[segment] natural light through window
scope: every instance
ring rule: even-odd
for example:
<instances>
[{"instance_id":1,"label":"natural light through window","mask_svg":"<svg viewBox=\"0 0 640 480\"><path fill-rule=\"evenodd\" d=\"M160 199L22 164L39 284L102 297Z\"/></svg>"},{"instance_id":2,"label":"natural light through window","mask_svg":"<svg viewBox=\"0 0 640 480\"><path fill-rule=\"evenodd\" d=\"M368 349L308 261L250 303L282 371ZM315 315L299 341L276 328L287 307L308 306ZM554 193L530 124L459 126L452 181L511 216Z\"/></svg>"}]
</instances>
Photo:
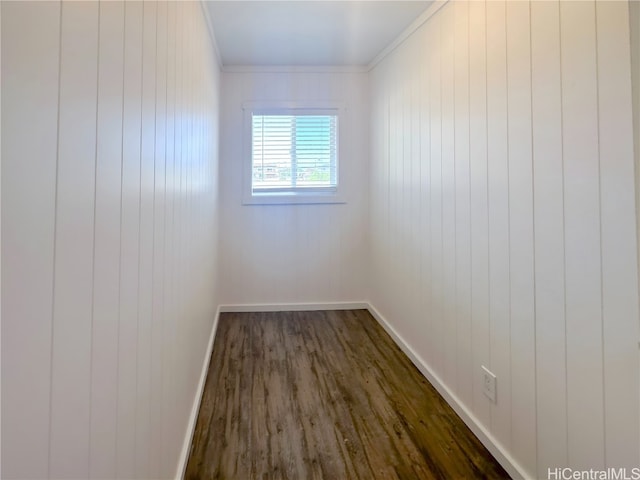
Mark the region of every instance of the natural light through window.
<instances>
[{"instance_id":1,"label":"natural light through window","mask_svg":"<svg viewBox=\"0 0 640 480\"><path fill-rule=\"evenodd\" d=\"M252 191L257 192L290 192L335 189L338 183L337 124L338 120L337 115L303 114L288 115L282 114L252 114Z\"/></svg>"},{"instance_id":2,"label":"natural light through window","mask_svg":"<svg viewBox=\"0 0 640 480\"><path fill-rule=\"evenodd\" d=\"M301 204L344 203L344 189L349 176L343 177L340 152L345 126L340 120L346 108L341 104L324 102L314 103L282 102L243 102L245 133L243 179L243 204Z\"/></svg>"}]
</instances>

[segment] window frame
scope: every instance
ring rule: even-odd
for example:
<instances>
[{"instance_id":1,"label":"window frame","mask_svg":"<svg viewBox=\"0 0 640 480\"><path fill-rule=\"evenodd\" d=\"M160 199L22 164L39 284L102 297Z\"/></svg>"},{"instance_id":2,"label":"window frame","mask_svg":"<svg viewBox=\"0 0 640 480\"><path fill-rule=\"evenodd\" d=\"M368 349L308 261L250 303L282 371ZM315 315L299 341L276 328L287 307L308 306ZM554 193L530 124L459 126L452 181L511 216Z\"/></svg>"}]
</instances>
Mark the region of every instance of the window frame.
<instances>
[{"instance_id":1,"label":"window frame","mask_svg":"<svg viewBox=\"0 0 640 480\"><path fill-rule=\"evenodd\" d=\"M243 190L242 201L243 205L279 205L302 204L332 204L345 203L342 193L344 189L344 181L342 163L344 119L344 107L341 103L329 102L246 102L242 104L244 121L243 132ZM253 115L296 115L296 112L308 114L331 114L337 117L336 171L337 185L329 187L308 187L295 191L264 191L257 193L253 191L253 160L252 156L253 134L252 124Z\"/></svg>"}]
</instances>

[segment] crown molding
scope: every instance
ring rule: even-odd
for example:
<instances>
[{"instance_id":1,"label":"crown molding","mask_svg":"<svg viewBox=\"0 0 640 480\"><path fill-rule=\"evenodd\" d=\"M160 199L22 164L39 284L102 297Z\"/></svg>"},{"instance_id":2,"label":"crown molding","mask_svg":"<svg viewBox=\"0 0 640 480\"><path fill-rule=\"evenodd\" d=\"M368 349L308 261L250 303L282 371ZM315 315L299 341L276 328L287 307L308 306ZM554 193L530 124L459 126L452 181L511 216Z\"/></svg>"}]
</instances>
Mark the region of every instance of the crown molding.
<instances>
[{"instance_id":1,"label":"crown molding","mask_svg":"<svg viewBox=\"0 0 640 480\"><path fill-rule=\"evenodd\" d=\"M207 25L212 47L219 67L221 70L223 66L221 54L218 45L212 23L210 15L205 0L200 0L200 5Z\"/></svg>"},{"instance_id":2,"label":"crown molding","mask_svg":"<svg viewBox=\"0 0 640 480\"><path fill-rule=\"evenodd\" d=\"M404 30L368 64L367 71L371 71L384 59L389 55L403 43L417 30L441 9L441 8L451 0L435 0L425 11Z\"/></svg>"}]
</instances>

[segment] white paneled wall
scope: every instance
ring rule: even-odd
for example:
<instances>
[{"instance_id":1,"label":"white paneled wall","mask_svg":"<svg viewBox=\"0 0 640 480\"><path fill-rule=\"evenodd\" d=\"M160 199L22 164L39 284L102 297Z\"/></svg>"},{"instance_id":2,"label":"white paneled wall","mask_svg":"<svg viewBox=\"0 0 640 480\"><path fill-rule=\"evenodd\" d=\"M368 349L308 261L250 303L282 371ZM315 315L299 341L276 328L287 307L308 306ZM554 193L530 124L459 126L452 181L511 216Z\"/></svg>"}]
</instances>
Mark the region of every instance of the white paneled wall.
<instances>
[{"instance_id":1,"label":"white paneled wall","mask_svg":"<svg viewBox=\"0 0 640 480\"><path fill-rule=\"evenodd\" d=\"M635 159L636 181L636 199L637 223L637 237L640 239L640 2L630 2L630 19L631 41L631 70L633 95L634 147ZM638 255L640 261L640 241L638 243Z\"/></svg>"},{"instance_id":2,"label":"white paneled wall","mask_svg":"<svg viewBox=\"0 0 640 480\"><path fill-rule=\"evenodd\" d=\"M635 115L638 119L638 5L625 2L449 1L369 73L337 68L230 68L220 77L200 4L193 2L1 2L2 48L2 478L167 478L175 475L217 305L346 302L368 300L521 474L546 478L548 468L567 466L581 469L632 466L640 464L640 392L637 213L633 147L639 163L638 126L632 127L632 78L635 83ZM243 102L276 100L338 102L346 106L340 159L346 204L242 206ZM481 364L497 374L498 400L494 405L482 394ZM218 176L218 130L221 136Z\"/></svg>"},{"instance_id":3,"label":"white paneled wall","mask_svg":"<svg viewBox=\"0 0 640 480\"><path fill-rule=\"evenodd\" d=\"M317 303L321 302L360 301L366 299L365 272L368 256L367 227L367 181L368 123L362 120L367 118L367 74L332 71L297 71L277 68L271 71L258 69L225 71L223 75L223 92L221 118L220 191L220 241L221 303L226 305L249 304ZM346 200L344 204L305 205L242 205L242 194L243 145L248 140L243 133L243 102L276 100L340 102L344 107L340 157L341 169L341 188Z\"/></svg>"},{"instance_id":4,"label":"white paneled wall","mask_svg":"<svg viewBox=\"0 0 640 480\"><path fill-rule=\"evenodd\" d=\"M169 478L175 475L218 302L216 278L217 232L218 68L200 4L195 2L2 2L2 420L2 478Z\"/></svg>"},{"instance_id":5,"label":"white paneled wall","mask_svg":"<svg viewBox=\"0 0 640 480\"><path fill-rule=\"evenodd\" d=\"M630 67L629 5L625 2L455 2L448 2L371 72L371 129L370 208L372 303L424 363L502 450L527 476L546 477L548 467L569 466L582 469L639 465L639 438L638 283ZM492 404L481 392L481 364L497 374L497 404Z\"/></svg>"}]
</instances>

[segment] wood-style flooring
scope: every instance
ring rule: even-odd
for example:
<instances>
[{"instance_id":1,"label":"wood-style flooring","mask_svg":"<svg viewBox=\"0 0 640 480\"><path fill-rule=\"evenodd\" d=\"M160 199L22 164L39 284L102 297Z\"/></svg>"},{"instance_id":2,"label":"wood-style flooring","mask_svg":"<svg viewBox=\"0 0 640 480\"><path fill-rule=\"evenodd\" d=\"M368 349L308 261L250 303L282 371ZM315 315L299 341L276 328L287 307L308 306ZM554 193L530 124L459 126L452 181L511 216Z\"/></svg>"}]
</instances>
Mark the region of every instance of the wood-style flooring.
<instances>
[{"instance_id":1,"label":"wood-style flooring","mask_svg":"<svg viewBox=\"0 0 640 480\"><path fill-rule=\"evenodd\" d=\"M243 313L226 313L221 315L185 478L190 479L300 479L414 479L509 478L504 470L366 310L342 311Z\"/></svg>"}]
</instances>

